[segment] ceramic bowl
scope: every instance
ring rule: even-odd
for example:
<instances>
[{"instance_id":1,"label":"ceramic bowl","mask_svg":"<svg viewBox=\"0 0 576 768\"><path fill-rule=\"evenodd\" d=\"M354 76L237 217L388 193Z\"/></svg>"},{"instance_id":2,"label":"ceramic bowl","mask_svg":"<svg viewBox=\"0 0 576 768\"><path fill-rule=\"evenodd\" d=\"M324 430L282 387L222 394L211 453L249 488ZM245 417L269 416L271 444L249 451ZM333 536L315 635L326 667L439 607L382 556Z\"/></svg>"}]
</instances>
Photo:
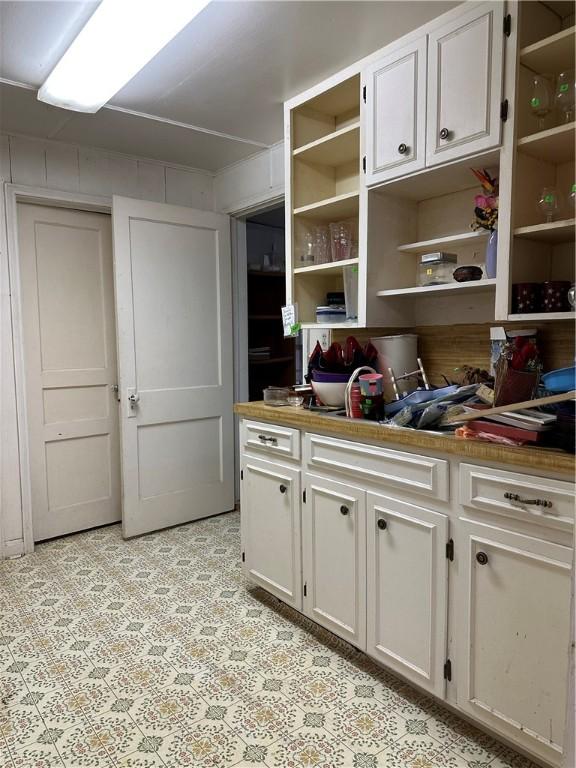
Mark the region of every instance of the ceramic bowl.
<instances>
[{"instance_id":1,"label":"ceramic bowl","mask_svg":"<svg viewBox=\"0 0 576 768\"><path fill-rule=\"evenodd\" d=\"M483 272L481 268L474 265L462 266L457 268L453 273L454 280L458 282L464 282L480 280L483 276Z\"/></svg>"},{"instance_id":2,"label":"ceramic bowl","mask_svg":"<svg viewBox=\"0 0 576 768\"><path fill-rule=\"evenodd\" d=\"M312 381L311 384L315 394L322 404L328 406L343 407L345 403L345 393L347 382L322 382Z\"/></svg>"}]
</instances>

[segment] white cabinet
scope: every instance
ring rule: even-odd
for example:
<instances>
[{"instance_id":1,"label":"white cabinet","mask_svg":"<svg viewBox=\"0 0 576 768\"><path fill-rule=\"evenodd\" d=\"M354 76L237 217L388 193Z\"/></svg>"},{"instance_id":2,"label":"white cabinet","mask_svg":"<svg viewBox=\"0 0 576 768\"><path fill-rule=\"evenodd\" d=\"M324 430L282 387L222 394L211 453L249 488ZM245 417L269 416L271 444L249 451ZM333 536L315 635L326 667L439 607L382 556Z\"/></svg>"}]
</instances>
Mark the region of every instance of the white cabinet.
<instances>
[{"instance_id":1,"label":"white cabinet","mask_svg":"<svg viewBox=\"0 0 576 768\"><path fill-rule=\"evenodd\" d=\"M560 762L565 715L567 664L569 640L570 588L572 549L564 546L496 527L467 520L460 520L461 535L462 601L458 613L461 630L458 642L460 661L457 683L458 706L468 714L525 747L545 760L555 764Z\"/></svg>"},{"instance_id":2,"label":"white cabinet","mask_svg":"<svg viewBox=\"0 0 576 768\"><path fill-rule=\"evenodd\" d=\"M366 149L366 184L377 183L421 169L425 163L426 70L426 58L427 40L425 35L411 44L384 57L367 68L365 73L367 138Z\"/></svg>"},{"instance_id":3,"label":"white cabinet","mask_svg":"<svg viewBox=\"0 0 576 768\"><path fill-rule=\"evenodd\" d=\"M242 459L241 492L241 521L244 570L249 579L272 593L293 607L300 610L302 606L300 526L300 470L244 455Z\"/></svg>"},{"instance_id":4,"label":"white cabinet","mask_svg":"<svg viewBox=\"0 0 576 768\"><path fill-rule=\"evenodd\" d=\"M310 474L305 474L306 501L302 509L302 534L304 589L304 614L359 648L365 648L366 607L366 493L360 489Z\"/></svg>"},{"instance_id":5,"label":"white cabinet","mask_svg":"<svg viewBox=\"0 0 576 768\"><path fill-rule=\"evenodd\" d=\"M477 5L473 10L430 33L428 44L428 87L426 165L435 165L498 146L500 142L501 128L500 110L503 72L503 2L487 2Z\"/></svg>"},{"instance_id":6,"label":"white cabinet","mask_svg":"<svg viewBox=\"0 0 576 768\"><path fill-rule=\"evenodd\" d=\"M445 689L444 668L446 653L448 564L446 554L449 524L447 516L399 499L369 493L367 499L367 653L438 696L443 697Z\"/></svg>"}]
</instances>

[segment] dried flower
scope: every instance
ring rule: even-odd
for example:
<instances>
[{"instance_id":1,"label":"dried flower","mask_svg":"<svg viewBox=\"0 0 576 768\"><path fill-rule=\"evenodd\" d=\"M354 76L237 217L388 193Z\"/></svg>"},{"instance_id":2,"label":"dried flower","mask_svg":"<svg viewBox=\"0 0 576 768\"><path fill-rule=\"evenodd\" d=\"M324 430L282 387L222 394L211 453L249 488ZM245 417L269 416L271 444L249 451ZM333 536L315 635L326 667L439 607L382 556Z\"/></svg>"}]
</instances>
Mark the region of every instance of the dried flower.
<instances>
[{"instance_id":1,"label":"dried flower","mask_svg":"<svg viewBox=\"0 0 576 768\"><path fill-rule=\"evenodd\" d=\"M496 228L498 217L498 207L499 203L498 192L498 180L491 177L487 170L471 169L474 174L481 184L483 189L482 193L475 196L474 202L475 206L474 210L475 218L471 225L473 230L484 229L492 231Z\"/></svg>"}]
</instances>

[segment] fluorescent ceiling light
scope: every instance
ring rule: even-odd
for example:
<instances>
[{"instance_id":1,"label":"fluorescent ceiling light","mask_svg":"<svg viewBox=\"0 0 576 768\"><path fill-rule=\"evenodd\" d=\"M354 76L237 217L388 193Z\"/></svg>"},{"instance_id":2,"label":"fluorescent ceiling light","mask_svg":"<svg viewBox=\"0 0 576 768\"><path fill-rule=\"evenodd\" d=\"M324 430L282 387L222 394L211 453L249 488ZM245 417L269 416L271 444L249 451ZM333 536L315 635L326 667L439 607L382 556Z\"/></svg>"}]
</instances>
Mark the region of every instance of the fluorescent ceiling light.
<instances>
[{"instance_id":1,"label":"fluorescent ceiling light","mask_svg":"<svg viewBox=\"0 0 576 768\"><path fill-rule=\"evenodd\" d=\"M38 99L53 105L76 111L94 113L106 103L206 6L210 0L103 0L39 90Z\"/></svg>"}]
</instances>

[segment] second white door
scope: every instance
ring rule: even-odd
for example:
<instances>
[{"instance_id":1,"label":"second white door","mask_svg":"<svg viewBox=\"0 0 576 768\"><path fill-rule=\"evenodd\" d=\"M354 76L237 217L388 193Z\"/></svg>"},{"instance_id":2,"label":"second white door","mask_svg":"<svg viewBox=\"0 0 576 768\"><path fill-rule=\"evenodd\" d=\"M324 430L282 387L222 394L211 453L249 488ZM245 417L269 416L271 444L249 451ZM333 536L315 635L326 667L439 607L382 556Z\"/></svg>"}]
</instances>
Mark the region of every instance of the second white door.
<instances>
[{"instance_id":1,"label":"second white door","mask_svg":"<svg viewBox=\"0 0 576 768\"><path fill-rule=\"evenodd\" d=\"M114 254L121 410L121 433L123 496L123 533L128 537L231 510L234 504L233 391L230 223L226 215L114 196L113 201Z\"/></svg>"}]
</instances>

